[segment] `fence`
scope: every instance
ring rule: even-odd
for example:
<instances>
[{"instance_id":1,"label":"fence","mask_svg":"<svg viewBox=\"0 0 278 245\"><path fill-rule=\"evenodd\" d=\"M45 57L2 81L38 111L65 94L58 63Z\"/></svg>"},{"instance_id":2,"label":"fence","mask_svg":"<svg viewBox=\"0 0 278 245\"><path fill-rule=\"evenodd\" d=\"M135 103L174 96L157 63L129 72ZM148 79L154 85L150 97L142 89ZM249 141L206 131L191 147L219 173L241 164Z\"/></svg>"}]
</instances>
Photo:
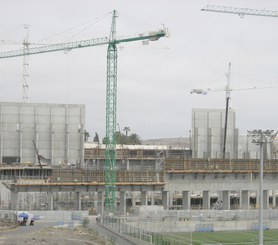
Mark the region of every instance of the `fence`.
<instances>
[{"instance_id":1,"label":"fence","mask_svg":"<svg viewBox=\"0 0 278 245\"><path fill-rule=\"evenodd\" d=\"M142 213L138 216L128 217L123 217L107 216L102 218L102 225L120 234L135 238L151 244L160 245L246 245L258 245L258 219L258 211L251 210L247 211L230 212L222 211L207 212L199 211L159 211ZM229 222L231 228L226 231L235 230L235 237L247 234L248 238L253 237L249 241L241 242L235 242L232 237L229 242L215 242L218 241L210 238L210 234L215 232L219 226L228 226ZM278 210L265 210L264 215L265 222L263 227L265 232L274 232L275 230L274 224L278 225ZM266 239L264 242L265 245L278 245L278 235L275 231L276 235L270 239L270 235L266 233ZM246 218L250 221L240 220ZM202 238L207 235L207 240ZM225 233L224 230L219 233ZM156 229L161 226L160 230ZM237 227L241 228L236 231ZM182 229L178 229L182 227L186 229ZM237 224L234 226L230 224Z\"/></svg>"}]
</instances>

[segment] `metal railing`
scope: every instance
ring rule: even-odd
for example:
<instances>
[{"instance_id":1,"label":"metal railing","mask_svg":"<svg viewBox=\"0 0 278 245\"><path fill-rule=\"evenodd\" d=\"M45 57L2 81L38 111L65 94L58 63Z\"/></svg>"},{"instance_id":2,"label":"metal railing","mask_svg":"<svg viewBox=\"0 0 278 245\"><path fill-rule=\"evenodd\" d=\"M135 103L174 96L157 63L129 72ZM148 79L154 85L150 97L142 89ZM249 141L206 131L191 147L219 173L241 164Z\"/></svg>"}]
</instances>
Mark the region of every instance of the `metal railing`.
<instances>
[{"instance_id":1,"label":"metal railing","mask_svg":"<svg viewBox=\"0 0 278 245\"><path fill-rule=\"evenodd\" d=\"M188 160L174 159L166 159L165 161L164 170L168 172L182 171L211 172L259 172L259 160L234 160L212 159L192 159ZM278 172L278 160L264 160L264 172Z\"/></svg>"}]
</instances>

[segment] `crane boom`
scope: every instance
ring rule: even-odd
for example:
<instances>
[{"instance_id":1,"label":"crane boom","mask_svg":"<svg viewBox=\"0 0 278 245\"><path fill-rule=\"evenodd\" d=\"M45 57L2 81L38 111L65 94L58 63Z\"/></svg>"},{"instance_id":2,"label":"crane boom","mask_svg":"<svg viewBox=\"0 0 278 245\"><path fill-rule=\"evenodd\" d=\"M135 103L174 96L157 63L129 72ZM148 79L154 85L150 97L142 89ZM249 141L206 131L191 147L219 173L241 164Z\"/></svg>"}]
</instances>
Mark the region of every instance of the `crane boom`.
<instances>
[{"instance_id":1,"label":"crane boom","mask_svg":"<svg viewBox=\"0 0 278 245\"><path fill-rule=\"evenodd\" d=\"M207 11L223 13L237 14L242 17L246 15L260 16L269 17L278 17L278 11L267 10L263 9L262 10L258 9L243 8L229 7L223 6L207 5L207 6L201 9L201 11Z\"/></svg>"},{"instance_id":2,"label":"crane boom","mask_svg":"<svg viewBox=\"0 0 278 245\"><path fill-rule=\"evenodd\" d=\"M136 41L144 40L148 39L152 41L153 40L157 40L161 37L165 37L167 33L166 29L161 29L153 32L136 34L128 37L122 37L118 39L110 40L106 37L93 39L83 40L71 42L62 43L54 44L50 44L38 47L29 48L28 52L22 49L10 51L2 52L0 52L0 59L16 57L27 55L39 54L58 51L70 50L80 48L84 48L93 46L106 45L110 43L118 44L120 43Z\"/></svg>"}]
</instances>

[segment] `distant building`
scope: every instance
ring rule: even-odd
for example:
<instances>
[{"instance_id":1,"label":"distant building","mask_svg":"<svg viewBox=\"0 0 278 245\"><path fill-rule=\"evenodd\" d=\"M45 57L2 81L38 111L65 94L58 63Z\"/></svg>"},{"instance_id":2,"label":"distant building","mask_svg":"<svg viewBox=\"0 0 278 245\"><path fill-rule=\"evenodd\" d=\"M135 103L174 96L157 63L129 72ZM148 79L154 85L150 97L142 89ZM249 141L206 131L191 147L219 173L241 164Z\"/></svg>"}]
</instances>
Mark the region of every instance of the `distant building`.
<instances>
[{"instance_id":1,"label":"distant building","mask_svg":"<svg viewBox=\"0 0 278 245\"><path fill-rule=\"evenodd\" d=\"M223 156L224 133L225 117L225 109L202 109L196 108L192 110L192 134L191 138L192 158L222 158ZM227 128L226 145L225 158L228 159L234 158L238 158L238 130L235 126L235 111L230 109L229 110Z\"/></svg>"},{"instance_id":2,"label":"distant building","mask_svg":"<svg viewBox=\"0 0 278 245\"><path fill-rule=\"evenodd\" d=\"M246 135L241 135L240 134L239 139L238 158L243 159L260 159L260 149L259 145L256 144L251 142L251 139ZM263 151L264 159L277 159L277 139L276 141L266 144L264 144L264 146Z\"/></svg>"},{"instance_id":3,"label":"distant building","mask_svg":"<svg viewBox=\"0 0 278 245\"><path fill-rule=\"evenodd\" d=\"M85 105L79 105L54 104L38 103L16 103L2 102L0 105L0 162L8 164L17 163L38 163L33 141L35 144L39 153L42 157L42 160L52 165L56 165L61 163L82 164L84 161L84 132L85 110Z\"/></svg>"}]
</instances>

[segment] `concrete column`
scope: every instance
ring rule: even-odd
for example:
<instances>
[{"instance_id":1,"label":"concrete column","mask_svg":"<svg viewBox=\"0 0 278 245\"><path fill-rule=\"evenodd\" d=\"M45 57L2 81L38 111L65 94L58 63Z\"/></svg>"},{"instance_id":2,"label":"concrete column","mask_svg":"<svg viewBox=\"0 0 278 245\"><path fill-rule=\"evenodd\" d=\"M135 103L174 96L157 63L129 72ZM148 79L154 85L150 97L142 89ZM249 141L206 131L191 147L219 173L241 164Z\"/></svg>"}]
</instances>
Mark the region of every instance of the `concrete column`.
<instances>
[{"instance_id":1,"label":"concrete column","mask_svg":"<svg viewBox=\"0 0 278 245\"><path fill-rule=\"evenodd\" d=\"M98 193L94 191L92 194L93 194L93 199L94 207L95 211L97 209L98 201Z\"/></svg>"},{"instance_id":2,"label":"concrete column","mask_svg":"<svg viewBox=\"0 0 278 245\"><path fill-rule=\"evenodd\" d=\"M276 190L272 190L272 207L275 208L276 208Z\"/></svg>"},{"instance_id":3,"label":"concrete column","mask_svg":"<svg viewBox=\"0 0 278 245\"><path fill-rule=\"evenodd\" d=\"M189 210L191 208L191 204L190 193L189 191L182 191L182 209L185 210Z\"/></svg>"},{"instance_id":4,"label":"concrete column","mask_svg":"<svg viewBox=\"0 0 278 245\"><path fill-rule=\"evenodd\" d=\"M240 201L240 205L242 209L249 209L250 204L249 191L247 190L242 190L241 193Z\"/></svg>"},{"instance_id":5,"label":"concrete column","mask_svg":"<svg viewBox=\"0 0 278 245\"><path fill-rule=\"evenodd\" d=\"M210 209L210 195L209 191L203 191L203 209Z\"/></svg>"},{"instance_id":6,"label":"concrete column","mask_svg":"<svg viewBox=\"0 0 278 245\"><path fill-rule=\"evenodd\" d=\"M129 159L127 159L126 162L126 169L129 170L130 168Z\"/></svg>"},{"instance_id":7,"label":"concrete column","mask_svg":"<svg viewBox=\"0 0 278 245\"><path fill-rule=\"evenodd\" d=\"M120 191L120 205L119 207L120 215L125 215L126 213L126 192L124 191Z\"/></svg>"},{"instance_id":8,"label":"concrete column","mask_svg":"<svg viewBox=\"0 0 278 245\"><path fill-rule=\"evenodd\" d=\"M11 200L10 202L11 210L18 210L18 192L11 191Z\"/></svg>"},{"instance_id":9,"label":"concrete column","mask_svg":"<svg viewBox=\"0 0 278 245\"><path fill-rule=\"evenodd\" d=\"M101 215L103 214L104 202L103 197L103 193L102 191L98 191L97 194L97 200L98 198L97 203L97 214Z\"/></svg>"},{"instance_id":10,"label":"concrete column","mask_svg":"<svg viewBox=\"0 0 278 245\"><path fill-rule=\"evenodd\" d=\"M230 210L230 191L223 191L223 209L226 210Z\"/></svg>"},{"instance_id":11,"label":"concrete column","mask_svg":"<svg viewBox=\"0 0 278 245\"><path fill-rule=\"evenodd\" d=\"M53 192L47 192L48 200L48 210L53 210L54 208L54 203Z\"/></svg>"},{"instance_id":12,"label":"concrete column","mask_svg":"<svg viewBox=\"0 0 278 245\"><path fill-rule=\"evenodd\" d=\"M165 210L168 210L169 202L169 192L167 191L162 191L162 204Z\"/></svg>"},{"instance_id":13,"label":"concrete column","mask_svg":"<svg viewBox=\"0 0 278 245\"><path fill-rule=\"evenodd\" d=\"M132 198L132 210L134 210L136 206L136 197L135 192L132 192L131 196Z\"/></svg>"},{"instance_id":14,"label":"concrete column","mask_svg":"<svg viewBox=\"0 0 278 245\"><path fill-rule=\"evenodd\" d=\"M147 191L141 191L141 205L147 205Z\"/></svg>"},{"instance_id":15,"label":"concrete column","mask_svg":"<svg viewBox=\"0 0 278 245\"><path fill-rule=\"evenodd\" d=\"M218 201L222 201L223 203L223 191L219 191L217 192L218 194Z\"/></svg>"},{"instance_id":16,"label":"concrete column","mask_svg":"<svg viewBox=\"0 0 278 245\"><path fill-rule=\"evenodd\" d=\"M154 205L155 201L155 196L153 191L151 191L151 205Z\"/></svg>"},{"instance_id":17,"label":"concrete column","mask_svg":"<svg viewBox=\"0 0 278 245\"><path fill-rule=\"evenodd\" d=\"M79 210L80 212L81 208L81 192L76 192L77 204L77 210Z\"/></svg>"},{"instance_id":18,"label":"concrete column","mask_svg":"<svg viewBox=\"0 0 278 245\"><path fill-rule=\"evenodd\" d=\"M269 209L269 191L267 190L263 190L263 209Z\"/></svg>"}]
</instances>

